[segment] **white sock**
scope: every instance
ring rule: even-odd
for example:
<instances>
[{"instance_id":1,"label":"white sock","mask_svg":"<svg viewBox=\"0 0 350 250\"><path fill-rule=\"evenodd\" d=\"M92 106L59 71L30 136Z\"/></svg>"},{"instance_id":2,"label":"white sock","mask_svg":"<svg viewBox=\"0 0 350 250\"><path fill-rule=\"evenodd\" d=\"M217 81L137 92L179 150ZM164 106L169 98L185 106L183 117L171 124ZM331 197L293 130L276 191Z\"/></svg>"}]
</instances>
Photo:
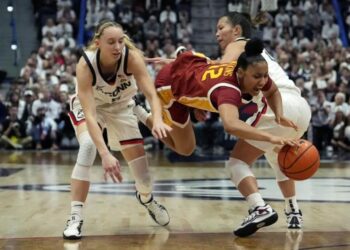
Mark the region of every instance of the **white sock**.
<instances>
[{"instance_id":1,"label":"white sock","mask_svg":"<svg viewBox=\"0 0 350 250\"><path fill-rule=\"evenodd\" d=\"M285 198L285 209L286 213L294 212L298 212L299 210L298 204L297 203L296 196L292 196L294 197L289 197Z\"/></svg>"},{"instance_id":2,"label":"white sock","mask_svg":"<svg viewBox=\"0 0 350 250\"><path fill-rule=\"evenodd\" d=\"M152 113L147 112L142 106L138 105L136 105L133 109L134 114L136 115L139 121L146 125L146 122L148 118L151 114Z\"/></svg>"},{"instance_id":3,"label":"white sock","mask_svg":"<svg viewBox=\"0 0 350 250\"><path fill-rule=\"evenodd\" d=\"M82 220L82 212L84 204L83 202L79 201L72 201L71 204L71 215L74 216L78 216L80 220L81 218Z\"/></svg>"},{"instance_id":4,"label":"white sock","mask_svg":"<svg viewBox=\"0 0 350 250\"><path fill-rule=\"evenodd\" d=\"M140 194L140 198L142 202L143 204L144 202L144 204L149 202L151 199L152 195L150 194L149 194L145 196Z\"/></svg>"},{"instance_id":5,"label":"white sock","mask_svg":"<svg viewBox=\"0 0 350 250\"><path fill-rule=\"evenodd\" d=\"M263 199L260 193L256 192L258 193L254 193L247 196L246 199L248 203L250 208L254 208L258 206L264 206L266 204Z\"/></svg>"}]
</instances>

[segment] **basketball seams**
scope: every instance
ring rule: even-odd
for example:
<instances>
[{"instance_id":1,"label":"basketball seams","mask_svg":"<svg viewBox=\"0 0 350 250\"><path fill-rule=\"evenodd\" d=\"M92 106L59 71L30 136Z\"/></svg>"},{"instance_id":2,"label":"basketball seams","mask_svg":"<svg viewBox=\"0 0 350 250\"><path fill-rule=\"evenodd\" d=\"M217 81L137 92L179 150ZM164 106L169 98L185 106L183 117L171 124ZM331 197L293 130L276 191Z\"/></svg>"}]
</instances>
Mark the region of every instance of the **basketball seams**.
<instances>
[{"instance_id":1,"label":"basketball seams","mask_svg":"<svg viewBox=\"0 0 350 250\"><path fill-rule=\"evenodd\" d=\"M294 172L290 172L286 171L287 174L298 174L306 171L313 167L316 163L319 163L319 159L316 159L310 166L306 168L301 170L301 171Z\"/></svg>"},{"instance_id":2,"label":"basketball seams","mask_svg":"<svg viewBox=\"0 0 350 250\"><path fill-rule=\"evenodd\" d=\"M284 169L286 159L289 151L291 148L289 145L289 149L285 151L285 153L283 161L283 166L282 164L283 168L284 170L285 168Z\"/></svg>"},{"instance_id":3,"label":"basketball seams","mask_svg":"<svg viewBox=\"0 0 350 250\"><path fill-rule=\"evenodd\" d=\"M298 158L295 159L294 162L293 162L287 167L282 169L286 170L290 168L304 155L313 145L314 144L310 144L298 157ZM293 148L291 146L290 148L287 152L289 152L289 150Z\"/></svg>"}]
</instances>

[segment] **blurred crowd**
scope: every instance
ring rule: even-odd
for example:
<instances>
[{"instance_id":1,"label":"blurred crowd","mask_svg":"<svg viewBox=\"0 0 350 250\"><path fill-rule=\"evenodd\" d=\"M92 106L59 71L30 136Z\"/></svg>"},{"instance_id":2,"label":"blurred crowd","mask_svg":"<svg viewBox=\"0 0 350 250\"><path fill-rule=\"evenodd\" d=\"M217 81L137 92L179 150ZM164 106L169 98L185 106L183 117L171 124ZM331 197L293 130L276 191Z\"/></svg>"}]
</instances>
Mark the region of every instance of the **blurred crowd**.
<instances>
[{"instance_id":1,"label":"blurred crowd","mask_svg":"<svg viewBox=\"0 0 350 250\"><path fill-rule=\"evenodd\" d=\"M258 26L258 33L263 40L267 49L301 90L303 95L309 101L313 114L309 132L304 136L315 144L323 156L345 155L342 153L350 150L350 50L345 47L340 37L341 27L345 29L346 34L350 40L350 5L348 0L339 0L343 26L339 25L335 11L330 0L280 0L278 11L268 13L264 17L266 22ZM65 149L74 148L78 146L69 118L69 98L75 91L75 67L81 53L76 41L80 12L80 0L32 0L38 29L38 38L41 42L39 48L33 52L20 72L20 76L11 83L10 90L6 95L0 96L0 147L12 149ZM84 29L84 43L88 42L94 34L94 29L100 20L111 19L123 25L127 33L144 53L145 57L160 57L171 58L179 44L191 50L196 45L191 43L192 32L191 21L191 0L145 0L141 1L125 0L87 0L87 10ZM208 113L206 122L198 122L193 118L199 149L205 153L224 153L231 148L236 139L224 133L218 115ZM227 2L229 11L241 11L240 1L231 0ZM152 77L156 75L160 65L149 64L147 66ZM159 145L154 139L149 138L153 147ZM144 130L145 135L151 135Z\"/></svg>"}]
</instances>

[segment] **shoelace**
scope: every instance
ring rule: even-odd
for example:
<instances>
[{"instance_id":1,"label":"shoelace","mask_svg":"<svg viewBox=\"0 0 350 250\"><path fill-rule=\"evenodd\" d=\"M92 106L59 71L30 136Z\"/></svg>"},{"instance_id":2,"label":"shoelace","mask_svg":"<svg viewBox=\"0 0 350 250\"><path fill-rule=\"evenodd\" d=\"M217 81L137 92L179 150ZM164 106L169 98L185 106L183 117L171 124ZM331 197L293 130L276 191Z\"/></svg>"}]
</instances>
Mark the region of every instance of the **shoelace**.
<instances>
[{"instance_id":1,"label":"shoelace","mask_svg":"<svg viewBox=\"0 0 350 250\"><path fill-rule=\"evenodd\" d=\"M75 224L73 223L78 223L79 224L81 220L79 217L80 216L71 216L67 222L68 227L69 226Z\"/></svg>"},{"instance_id":2,"label":"shoelace","mask_svg":"<svg viewBox=\"0 0 350 250\"><path fill-rule=\"evenodd\" d=\"M153 200L149 205L150 208L155 209L159 211L162 210L161 208L155 200Z\"/></svg>"},{"instance_id":3,"label":"shoelace","mask_svg":"<svg viewBox=\"0 0 350 250\"><path fill-rule=\"evenodd\" d=\"M295 217L296 217L298 221L302 222L303 220L302 215L299 213L289 213L291 214L287 214L287 220L290 221Z\"/></svg>"},{"instance_id":4,"label":"shoelace","mask_svg":"<svg viewBox=\"0 0 350 250\"><path fill-rule=\"evenodd\" d=\"M258 212L262 211L266 211L268 209L264 208L263 209L259 209L253 212L244 219L242 224L244 224L249 221L253 219L258 215L261 214Z\"/></svg>"}]
</instances>

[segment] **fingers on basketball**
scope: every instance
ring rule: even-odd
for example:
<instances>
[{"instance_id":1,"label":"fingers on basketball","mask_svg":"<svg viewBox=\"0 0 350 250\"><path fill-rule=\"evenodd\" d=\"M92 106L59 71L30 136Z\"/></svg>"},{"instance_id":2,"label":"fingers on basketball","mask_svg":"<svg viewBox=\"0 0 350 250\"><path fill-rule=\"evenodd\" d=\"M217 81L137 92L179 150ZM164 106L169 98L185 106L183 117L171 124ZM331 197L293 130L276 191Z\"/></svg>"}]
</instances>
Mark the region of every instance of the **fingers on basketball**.
<instances>
[{"instance_id":1,"label":"fingers on basketball","mask_svg":"<svg viewBox=\"0 0 350 250\"><path fill-rule=\"evenodd\" d=\"M294 180L304 180L309 178L315 174L318 169L320 165L320 156L318 151L316 147L310 142L306 140L301 139L298 146L294 146L284 145L279 152L278 157L278 161L281 171L288 177Z\"/></svg>"}]
</instances>

